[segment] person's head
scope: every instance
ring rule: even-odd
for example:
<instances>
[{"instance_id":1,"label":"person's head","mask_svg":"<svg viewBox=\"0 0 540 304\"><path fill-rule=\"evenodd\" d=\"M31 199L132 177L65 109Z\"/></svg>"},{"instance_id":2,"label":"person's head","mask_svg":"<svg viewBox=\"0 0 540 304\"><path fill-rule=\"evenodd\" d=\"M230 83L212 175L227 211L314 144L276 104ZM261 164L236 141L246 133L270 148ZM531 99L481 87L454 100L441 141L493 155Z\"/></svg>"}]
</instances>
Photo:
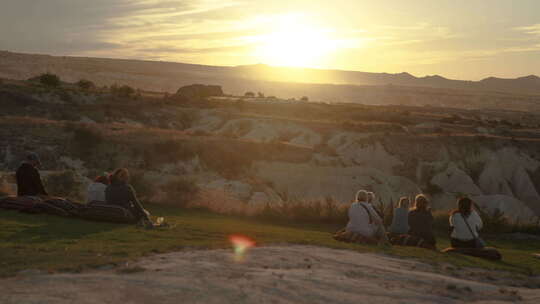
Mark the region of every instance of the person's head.
<instances>
[{"instance_id":1,"label":"person's head","mask_svg":"<svg viewBox=\"0 0 540 304\"><path fill-rule=\"evenodd\" d=\"M403 208L407 209L409 206L409 198L407 197L401 197L398 203L398 208Z\"/></svg>"},{"instance_id":2,"label":"person's head","mask_svg":"<svg viewBox=\"0 0 540 304\"><path fill-rule=\"evenodd\" d=\"M356 201L359 202L367 202L368 200L368 192L365 190L359 190L356 195Z\"/></svg>"},{"instance_id":3,"label":"person's head","mask_svg":"<svg viewBox=\"0 0 540 304\"><path fill-rule=\"evenodd\" d=\"M110 180L117 182L122 182L126 183L129 181L129 177L130 177L128 169L124 168L117 168L112 174L112 179Z\"/></svg>"},{"instance_id":4,"label":"person's head","mask_svg":"<svg viewBox=\"0 0 540 304\"><path fill-rule=\"evenodd\" d=\"M26 162L30 164L35 167L39 167L41 164L41 162L38 154L34 152L29 152L26 157Z\"/></svg>"},{"instance_id":5,"label":"person's head","mask_svg":"<svg viewBox=\"0 0 540 304\"><path fill-rule=\"evenodd\" d=\"M427 198L424 194L418 194L417 196L416 194L414 208L416 210L423 211L427 211L428 209L429 202Z\"/></svg>"},{"instance_id":6,"label":"person's head","mask_svg":"<svg viewBox=\"0 0 540 304\"><path fill-rule=\"evenodd\" d=\"M109 175L108 174L104 174L104 175L97 176L94 181L97 183L101 183L105 185L109 185L110 183Z\"/></svg>"},{"instance_id":7,"label":"person's head","mask_svg":"<svg viewBox=\"0 0 540 304\"><path fill-rule=\"evenodd\" d=\"M457 212L459 212L462 216L467 217L471 214L472 206L472 200L466 197L461 197L463 198L459 198L457 202Z\"/></svg>"},{"instance_id":8,"label":"person's head","mask_svg":"<svg viewBox=\"0 0 540 304\"><path fill-rule=\"evenodd\" d=\"M371 202L372 204L375 198L375 196L374 192L367 192L367 202L371 204Z\"/></svg>"}]
</instances>

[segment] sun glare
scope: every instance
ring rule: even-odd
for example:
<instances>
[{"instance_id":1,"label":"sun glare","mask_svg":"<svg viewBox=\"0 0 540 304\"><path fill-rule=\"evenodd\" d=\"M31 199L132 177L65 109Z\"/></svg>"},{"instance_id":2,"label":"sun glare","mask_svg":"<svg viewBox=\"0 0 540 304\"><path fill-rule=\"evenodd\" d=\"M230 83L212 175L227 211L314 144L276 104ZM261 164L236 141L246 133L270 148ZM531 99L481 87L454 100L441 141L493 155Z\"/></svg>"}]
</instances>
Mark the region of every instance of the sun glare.
<instances>
[{"instance_id":1,"label":"sun glare","mask_svg":"<svg viewBox=\"0 0 540 304\"><path fill-rule=\"evenodd\" d=\"M336 46L333 40L330 36L330 32L324 29L302 22L302 20L293 20L289 18L279 23L274 29L267 34L261 35L259 41L260 45L257 50L257 56L261 62L271 65L281 66L304 67L318 67L325 58Z\"/></svg>"}]
</instances>

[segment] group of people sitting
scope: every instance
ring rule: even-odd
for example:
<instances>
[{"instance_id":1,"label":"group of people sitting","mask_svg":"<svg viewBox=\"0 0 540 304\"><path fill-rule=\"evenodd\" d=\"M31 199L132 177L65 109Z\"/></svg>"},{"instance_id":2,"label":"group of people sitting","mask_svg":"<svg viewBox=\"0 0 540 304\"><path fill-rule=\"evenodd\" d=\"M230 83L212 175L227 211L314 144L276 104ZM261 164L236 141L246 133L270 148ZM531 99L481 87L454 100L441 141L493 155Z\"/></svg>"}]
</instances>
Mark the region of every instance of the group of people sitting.
<instances>
[{"instance_id":1,"label":"group of people sitting","mask_svg":"<svg viewBox=\"0 0 540 304\"><path fill-rule=\"evenodd\" d=\"M130 176L127 168L120 168L115 170L110 174L106 174L99 176L88 186L87 193L87 204L100 203L109 204L119 206L131 212L137 222L146 227L152 224L149 212L144 209L138 199L135 191L129 183ZM29 153L16 172L17 190L17 195L29 198L39 199L50 197L43 185L40 174L38 170L41 164L39 156L35 153Z\"/></svg>"},{"instance_id":2,"label":"group of people sitting","mask_svg":"<svg viewBox=\"0 0 540 304\"><path fill-rule=\"evenodd\" d=\"M364 190L357 191L356 199L349 208L348 213L349 221L346 227L335 235L336 239L341 240L368 243L408 245L436 249L436 240L433 234L433 217L427 196L418 193L411 207L409 198L403 196L394 210L391 225L387 228L384 224L382 215L377 212L373 205L375 194ZM451 245L455 248L482 248L484 244L478 235L483 225L481 218L473 208L473 202L467 197L458 199L457 208L450 213L449 221Z\"/></svg>"}]
</instances>

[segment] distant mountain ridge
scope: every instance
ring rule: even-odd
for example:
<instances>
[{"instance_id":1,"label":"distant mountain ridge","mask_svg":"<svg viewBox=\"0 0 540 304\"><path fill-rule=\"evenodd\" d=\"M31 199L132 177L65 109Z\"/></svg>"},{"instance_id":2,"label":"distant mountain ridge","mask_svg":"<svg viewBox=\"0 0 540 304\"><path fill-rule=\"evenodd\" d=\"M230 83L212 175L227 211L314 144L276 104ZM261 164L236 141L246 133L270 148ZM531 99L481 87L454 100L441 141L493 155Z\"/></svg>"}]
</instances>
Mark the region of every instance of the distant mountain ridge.
<instances>
[{"instance_id":1,"label":"distant mountain ridge","mask_svg":"<svg viewBox=\"0 0 540 304\"><path fill-rule=\"evenodd\" d=\"M62 78L68 81L76 81L82 78L87 78L97 83L109 85L115 82L121 83L125 82L143 88L174 92L181 85L200 82L210 84L220 84L231 83L232 88L242 80L249 81L259 81L368 86L385 86L390 85L412 87L424 87L448 89L468 90L540 95L540 77L532 75L511 79L489 77L479 81L453 80L437 75L417 77L405 72L393 74L387 73L375 73L355 71L328 70L305 68L275 67L261 64L230 67L224 66L213 66L170 62L121 59L93 58L28 54L0 51L0 77L18 79L26 79L42 72L49 71L59 74Z\"/></svg>"}]
</instances>

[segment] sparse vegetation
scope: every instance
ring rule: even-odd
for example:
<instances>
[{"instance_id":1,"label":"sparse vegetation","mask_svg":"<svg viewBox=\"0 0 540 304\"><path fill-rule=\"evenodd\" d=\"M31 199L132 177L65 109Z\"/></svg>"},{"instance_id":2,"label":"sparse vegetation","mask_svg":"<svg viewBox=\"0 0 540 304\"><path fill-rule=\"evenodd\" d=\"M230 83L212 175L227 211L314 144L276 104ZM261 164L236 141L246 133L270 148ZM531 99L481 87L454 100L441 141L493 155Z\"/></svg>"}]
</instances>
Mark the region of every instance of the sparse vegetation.
<instances>
[{"instance_id":1,"label":"sparse vegetation","mask_svg":"<svg viewBox=\"0 0 540 304\"><path fill-rule=\"evenodd\" d=\"M55 196L68 197L78 199L82 199L82 195L80 187L82 185L80 181L73 170L67 170L62 172L50 174L44 179L44 183L47 190L51 195Z\"/></svg>"},{"instance_id":2,"label":"sparse vegetation","mask_svg":"<svg viewBox=\"0 0 540 304\"><path fill-rule=\"evenodd\" d=\"M127 85L117 86L119 85L114 84L109 89L112 95L121 98L128 98L132 97L135 93L135 89Z\"/></svg>"},{"instance_id":3,"label":"sparse vegetation","mask_svg":"<svg viewBox=\"0 0 540 304\"><path fill-rule=\"evenodd\" d=\"M52 88L60 86L60 78L56 74L46 73L39 76L38 77L39 82L43 85L48 87L52 87Z\"/></svg>"},{"instance_id":4,"label":"sparse vegetation","mask_svg":"<svg viewBox=\"0 0 540 304\"><path fill-rule=\"evenodd\" d=\"M77 82L77 86L81 89L87 91L92 90L96 88L95 84L91 81L84 79L82 79Z\"/></svg>"},{"instance_id":5,"label":"sparse vegetation","mask_svg":"<svg viewBox=\"0 0 540 304\"><path fill-rule=\"evenodd\" d=\"M161 190L164 194L163 202L167 204L171 204L180 207L184 207L197 198L200 190L196 183L192 180L187 178L180 177L167 183L161 187Z\"/></svg>"}]
</instances>

